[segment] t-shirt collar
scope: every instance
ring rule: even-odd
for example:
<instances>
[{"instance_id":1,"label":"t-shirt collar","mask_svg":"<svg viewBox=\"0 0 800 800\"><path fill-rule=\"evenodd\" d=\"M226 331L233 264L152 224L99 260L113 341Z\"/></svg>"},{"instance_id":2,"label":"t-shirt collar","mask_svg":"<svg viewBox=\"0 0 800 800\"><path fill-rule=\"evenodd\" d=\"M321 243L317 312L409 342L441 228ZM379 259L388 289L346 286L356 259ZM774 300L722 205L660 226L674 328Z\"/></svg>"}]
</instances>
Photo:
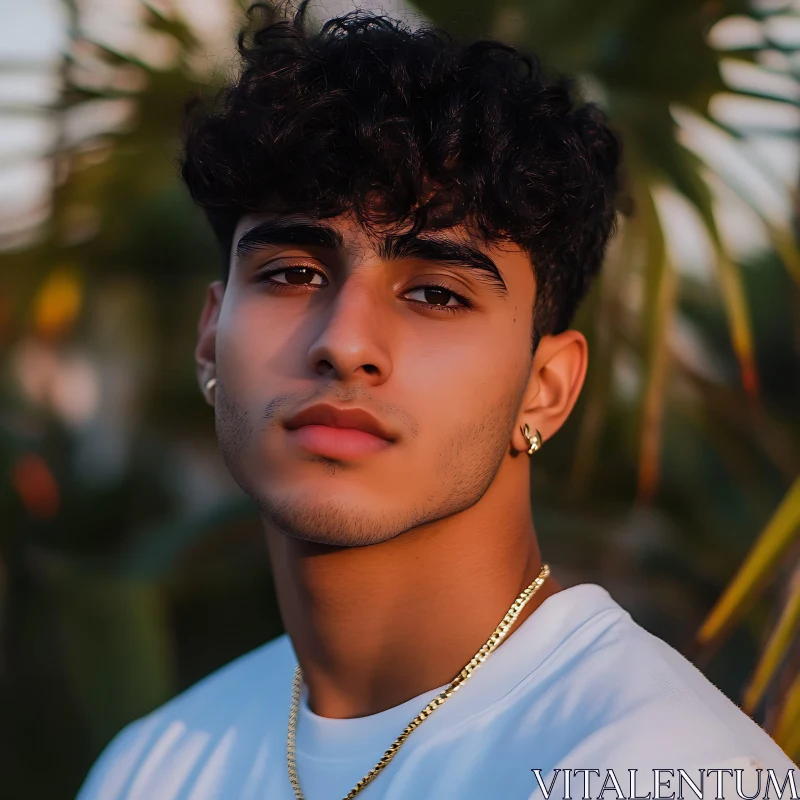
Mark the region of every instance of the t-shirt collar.
<instances>
[{"instance_id":1,"label":"t-shirt collar","mask_svg":"<svg viewBox=\"0 0 800 800\"><path fill-rule=\"evenodd\" d=\"M404 748L420 738L419 734L433 735L439 730L460 724L468 718L485 710L505 696L530 675L562 644L591 618L608 609L622 610L605 588L597 584L585 583L564 589L548 597L481 665L464 685L427 719L409 738ZM363 759L365 751L375 750L377 760L400 733L425 705L445 688L447 684L434 688L401 704L369 716L349 719L335 719L318 716L308 708L307 688L303 686L298 714L296 749L298 754L319 760L346 761L350 756Z\"/></svg>"}]
</instances>

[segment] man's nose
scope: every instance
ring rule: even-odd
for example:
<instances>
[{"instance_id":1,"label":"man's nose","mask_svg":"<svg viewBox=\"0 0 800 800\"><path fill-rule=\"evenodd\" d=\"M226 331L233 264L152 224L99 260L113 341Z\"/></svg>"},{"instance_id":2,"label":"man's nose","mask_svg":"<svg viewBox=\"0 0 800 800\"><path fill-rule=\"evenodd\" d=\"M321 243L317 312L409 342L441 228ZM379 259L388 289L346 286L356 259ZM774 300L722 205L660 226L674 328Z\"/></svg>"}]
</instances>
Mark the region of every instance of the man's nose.
<instances>
[{"instance_id":1,"label":"man's nose","mask_svg":"<svg viewBox=\"0 0 800 800\"><path fill-rule=\"evenodd\" d=\"M362 278L349 277L343 284L322 314L318 334L308 350L308 362L310 369L316 374L344 381L360 380L376 386L387 380L391 372L391 360L388 346L391 332L388 322L388 310L377 288Z\"/></svg>"}]
</instances>

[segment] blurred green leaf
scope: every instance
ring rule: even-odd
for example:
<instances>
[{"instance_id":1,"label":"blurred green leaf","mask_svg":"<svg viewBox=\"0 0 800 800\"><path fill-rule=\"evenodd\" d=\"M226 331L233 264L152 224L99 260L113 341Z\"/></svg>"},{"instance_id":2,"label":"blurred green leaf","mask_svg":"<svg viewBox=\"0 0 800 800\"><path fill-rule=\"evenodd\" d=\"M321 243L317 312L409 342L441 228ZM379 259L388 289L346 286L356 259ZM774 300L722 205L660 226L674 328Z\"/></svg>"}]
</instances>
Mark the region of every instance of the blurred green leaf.
<instances>
[{"instance_id":1,"label":"blurred green leaf","mask_svg":"<svg viewBox=\"0 0 800 800\"><path fill-rule=\"evenodd\" d=\"M158 588L153 584L122 580L114 575L66 571L52 578L52 595L62 632L66 669L71 687L86 718L93 748L98 750L129 721L141 716L165 702L176 692L174 656L168 632L168 621Z\"/></svg>"},{"instance_id":2,"label":"blurred green leaf","mask_svg":"<svg viewBox=\"0 0 800 800\"><path fill-rule=\"evenodd\" d=\"M710 612L697 634L698 641L705 645L720 636L740 619L748 603L752 601L770 578L780 558L790 547L800 533L800 477L798 477L758 538L749 554L722 596Z\"/></svg>"},{"instance_id":3,"label":"blurred green leaf","mask_svg":"<svg viewBox=\"0 0 800 800\"><path fill-rule=\"evenodd\" d=\"M749 713L754 712L769 684L776 675L800 628L800 580L795 580L777 622L761 655L753 676L744 693L743 709Z\"/></svg>"}]
</instances>

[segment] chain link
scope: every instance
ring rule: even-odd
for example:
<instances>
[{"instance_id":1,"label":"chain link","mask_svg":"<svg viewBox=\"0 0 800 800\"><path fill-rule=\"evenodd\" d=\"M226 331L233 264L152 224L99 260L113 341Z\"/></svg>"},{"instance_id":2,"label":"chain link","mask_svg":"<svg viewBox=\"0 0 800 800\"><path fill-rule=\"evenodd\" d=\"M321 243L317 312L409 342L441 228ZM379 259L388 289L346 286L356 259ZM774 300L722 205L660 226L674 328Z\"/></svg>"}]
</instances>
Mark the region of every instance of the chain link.
<instances>
[{"instance_id":1,"label":"chain link","mask_svg":"<svg viewBox=\"0 0 800 800\"><path fill-rule=\"evenodd\" d=\"M448 686L422 709L385 752L379 761L356 785L342 800L351 800L376 778L379 773L388 765L404 742L417 727L461 687L470 678L473 673L499 645L525 605L544 582L550 573L549 566L544 564L538 576L517 598L488 640ZM296 800L305 800L300 787L296 767L295 748L296 728L302 684L302 672L298 664L294 671L287 741L287 761L289 777Z\"/></svg>"}]
</instances>

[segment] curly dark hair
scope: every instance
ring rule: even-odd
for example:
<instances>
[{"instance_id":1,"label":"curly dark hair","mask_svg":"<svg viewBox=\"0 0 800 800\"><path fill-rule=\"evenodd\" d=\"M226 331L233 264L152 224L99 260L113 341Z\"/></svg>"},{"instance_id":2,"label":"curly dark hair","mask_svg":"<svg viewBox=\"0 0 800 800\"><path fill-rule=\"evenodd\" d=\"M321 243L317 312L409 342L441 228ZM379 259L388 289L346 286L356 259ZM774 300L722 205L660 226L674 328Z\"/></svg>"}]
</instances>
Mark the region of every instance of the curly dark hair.
<instances>
[{"instance_id":1,"label":"curly dark hair","mask_svg":"<svg viewBox=\"0 0 800 800\"><path fill-rule=\"evenodd\" d=\"M485 243L511 241L530 254L537 284L533 332L533 351L542 335L565 331L601 265L606 245L615 225L619 185L620 143L597 106L575 100L572 81L564 76L547 79L536 57L491 39L458 44L445 30L424 26L413 31L397 20L357 11L327 21L318 32L309 31L305 0L291 19L257 3L268 18L254 31L243 31L239 37L241 73L209 106L196 99L188 107L180 172L195 201L204 209L224 251L226 267L236 222L247 211L305 212L322 219L351 211L366 230L395 228L401 237L461 224Z\"/></svg>"}]
</instances>

